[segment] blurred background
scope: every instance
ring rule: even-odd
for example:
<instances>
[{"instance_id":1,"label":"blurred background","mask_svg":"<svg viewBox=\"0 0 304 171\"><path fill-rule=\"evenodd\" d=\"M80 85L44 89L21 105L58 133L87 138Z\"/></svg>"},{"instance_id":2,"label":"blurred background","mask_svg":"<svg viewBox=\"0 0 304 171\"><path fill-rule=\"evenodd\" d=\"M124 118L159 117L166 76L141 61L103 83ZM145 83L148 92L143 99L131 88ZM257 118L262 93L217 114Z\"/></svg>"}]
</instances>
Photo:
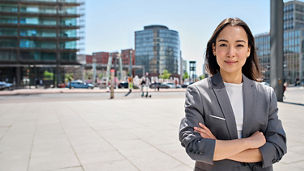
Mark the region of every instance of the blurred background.
<instances>
[{"instance_id":1,"label":"blurred background","mask_svg":"<svg viewBox=\"0 0 304 171\"><path fill-rule=\"evenodd\" d=\"M143 76L149 77L150 83L173 83L177 87L186 86L207 76L204 67L204 52L207 42L218 23L228 17L238 17L247 22L256 38L256 47L262 70L265 84L270 84L270 1L259 0L255 1L202 1L194 0L189 2L183 1L162 1L158 0L145 2L138 0L116 1L53 0L8 0L0 2L0 78L2 89L39 88L57 87L61 88L68 87L69 81L82 87L91 88L106 88L110 83L110 70L115 68L115 83L116 88L121 83L127 87L128 79L134 81L135 88L139 86ZM284 60L283 64L284 80L288 85L296 86L304 84L303 30L304 26L304 3L300 1L284 1ZM162 85L166 87L171 85Z\"/></svg>"}]
</instances>

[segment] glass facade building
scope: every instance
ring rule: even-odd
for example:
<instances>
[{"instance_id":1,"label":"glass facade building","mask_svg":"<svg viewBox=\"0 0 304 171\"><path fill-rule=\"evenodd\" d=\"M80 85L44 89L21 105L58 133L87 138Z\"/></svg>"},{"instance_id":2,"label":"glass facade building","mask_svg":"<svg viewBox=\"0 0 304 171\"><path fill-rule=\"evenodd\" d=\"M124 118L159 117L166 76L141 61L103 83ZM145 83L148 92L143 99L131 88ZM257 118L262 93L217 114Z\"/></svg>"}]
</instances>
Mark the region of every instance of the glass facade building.
<instances>
[{"instance_id":1,"label":"glass facade building","mask_svg":"<svg viewBox=\"0 0 304 171\"><path fill-rule=\"evenodd\" d=\"M284 79L289 83L294 84L297 80L304 81L304 3L299 1L289 1L284 4L284 38L283 36L284 41L283 45L284 49L284 57L283 61ZM269 82L270 78L270 33L265 33L261 34L255 36L255 42L257 53L261 66L261 70L263 74L265 81Z\"/></svg>"},{"instance_id":2,"label":"glass facade building","mask_svg":"<svg viewBox=\"0 0 304 171\"><path fill-rule=\"evenodd\" d=\"M63 66L70 65L78 65L77 58L77 54L81 48L79 43L82 37L81 33L83 14L81 10L84 2L76 0L2 0L0 3L0 80L12 82L18 86L22 86L22 80L26 77L32 84L35 79L43 79L41 74L46 70L54 73L57 83L61 82L64 78L62 71Z\"/></svg>"},{"instance_id":3,"label":"glass facade building","mask_svg":"<svg viewBox=\"0 0 304 171\"><path fill-rule=\"evenodd\" d=\"M144 66L145 72L147 72L152 76L159 76L165 69L174 76L178 76L180 73L180 45L179 36L178 32L173 30L169 30L168 27L159 25L152 25L148 26L145 26L143 30L135 32L135 65L140 65ZM136 71L136 75L142 75L142 71Z\"/></svg>"}]
</instances>

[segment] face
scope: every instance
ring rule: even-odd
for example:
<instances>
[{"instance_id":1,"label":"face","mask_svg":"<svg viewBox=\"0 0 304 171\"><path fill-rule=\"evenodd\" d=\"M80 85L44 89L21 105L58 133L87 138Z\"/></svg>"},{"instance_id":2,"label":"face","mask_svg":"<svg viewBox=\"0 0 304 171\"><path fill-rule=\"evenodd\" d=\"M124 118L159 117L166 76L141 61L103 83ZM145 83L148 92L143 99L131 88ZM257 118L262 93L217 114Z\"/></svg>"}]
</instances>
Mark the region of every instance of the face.
<instances>
[{"instance_id":1,"label":"face","mask_svg":"<svg viewBox=\"0 0 304 171\"><path fill-rule=\"evenodd\" d=\"M215 46L213 43L213 53L216 58L217 62L220 67L220 72L222 73L224 72L228 74L241 74L242 72L242 68L250 54L250 48L248 45L248 38L246 33L242 26L226 26L219 34L217 38L216 37L216 41Z\"/></svg>"}]
</instances>

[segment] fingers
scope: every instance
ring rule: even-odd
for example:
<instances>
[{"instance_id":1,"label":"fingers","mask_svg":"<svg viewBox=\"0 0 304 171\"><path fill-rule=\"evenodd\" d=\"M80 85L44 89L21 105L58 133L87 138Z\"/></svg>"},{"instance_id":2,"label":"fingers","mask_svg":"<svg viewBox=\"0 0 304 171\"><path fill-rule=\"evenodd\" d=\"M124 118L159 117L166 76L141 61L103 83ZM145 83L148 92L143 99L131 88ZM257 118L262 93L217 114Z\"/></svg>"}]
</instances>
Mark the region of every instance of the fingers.
<instances>
[{"instance_id":1,"label":"fingers","mask_svg":"<svg viewBox=\"0 0 304 171\"><path fill-rule=\"evenodd\" d=\"M209 133L211 134L213 133L209 130L210 129L201 123L199 123L200 126Z\"/></svg>"},{"instance_id":2,"label":"fingers","mask_svg":"<svg viewBox=\"0 0 304 171\"><path fill-rule=\"evenodd\" d=\"M194 130L200 133L206 133L207 131L202 128L198 127L194 127Z\"/></svg>"},{"instance_id":3,"label":"fingers","mask_svg":"<svg viewBox=\"0 0 304 171\"><path fill-rule=\"evenodd\" d=\"M194 127L194 130L199 133L200 133L200 135L204 138L216 139L216 138L209 129L210 128L208 128L204 125L201 123L199 123L199 126L201 127Z\"/></svg>"}]
</instances>

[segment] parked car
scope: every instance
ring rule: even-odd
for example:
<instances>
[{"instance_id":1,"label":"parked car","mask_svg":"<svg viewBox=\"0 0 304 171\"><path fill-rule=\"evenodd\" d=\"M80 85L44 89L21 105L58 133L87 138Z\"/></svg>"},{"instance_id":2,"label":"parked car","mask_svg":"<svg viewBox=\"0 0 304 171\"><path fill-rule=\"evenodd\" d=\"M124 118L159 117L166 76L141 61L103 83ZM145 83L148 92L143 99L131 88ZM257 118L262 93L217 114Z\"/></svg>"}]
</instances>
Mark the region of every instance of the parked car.
<instances>
[{"instance_id":1,"label":"parked car","mask_svg":"<svg viewBox=\"0 0 304 171\"><path fill-rule=\"evenodd\" d=\"M190 85L194 83L192 82L184 82L181 86L182 88L186 88Z\"/></svg>"},{"instance_id":2,"label":"parked car","mask_svg":"<svg viewBox=\"0 0 304 171\"><path fill-rule=\"evenodd\" d=\"M128 82L121 82L118 84L118 88L128 88Z\"/></svg>"},{"instance_id":3,"label":"parked car","mask_svg":"<svg viewBox=\"0 0 304 171\"><path fill-rule=\"evenodd\" d=\"M160 88L161 83L153 83L148 86L151 88L155 88L159 87Z\"/></svg>"},{"instance_id":4,"label":"parked car","mask_svg":"<svg viewBox=\"0 0 304 171\"><path fill-rule=\"evenodd\" d=\"M66 88L70 88L69 87L71 83L71 87L74 88L88 88L93 89L94 87L94 85L92 84L85 83L80 80L75 80L77 81L72 81L72 82L67 84L66 87Z\"/></svg>"},{"instance_id":5,"label":"parked car","mask_svg":"<svg viewBox=\"0 0 304 171\"><path fill-rule=\"evenodd\" d=\"M162 83L169 86L169 88L180 88L182 87L178 84L170 83Z\"/></svg>"},{"instance_id":6,"label":"parked car","mask_svg":"<svg viewBox=\"0 0 304 171\"><path fill-rule=\"evenodd\" d=\"M13 88L13 84L0 81L0 90L11 90Z\"/></svg>"},{"instance_id":7,"label":"parked car","mask_svg":"<svg viewBox=\"0 0 304 171\"><path fill-rule=\"evenodd\" d=\"M58 86L58 88L65 88L66 87L65 83L59 83Z\"/></svg>"}]
</instances>

